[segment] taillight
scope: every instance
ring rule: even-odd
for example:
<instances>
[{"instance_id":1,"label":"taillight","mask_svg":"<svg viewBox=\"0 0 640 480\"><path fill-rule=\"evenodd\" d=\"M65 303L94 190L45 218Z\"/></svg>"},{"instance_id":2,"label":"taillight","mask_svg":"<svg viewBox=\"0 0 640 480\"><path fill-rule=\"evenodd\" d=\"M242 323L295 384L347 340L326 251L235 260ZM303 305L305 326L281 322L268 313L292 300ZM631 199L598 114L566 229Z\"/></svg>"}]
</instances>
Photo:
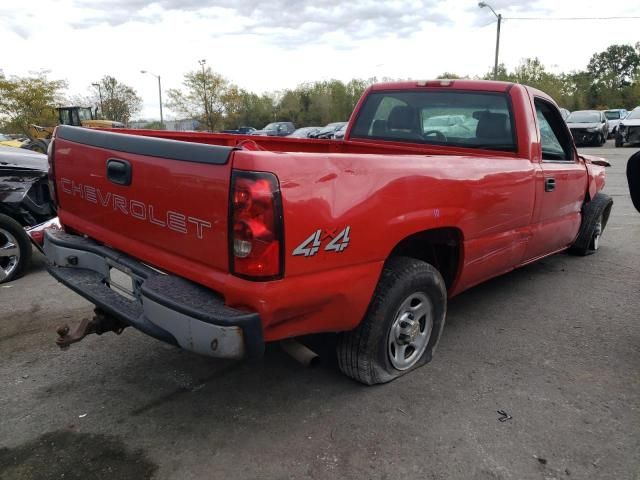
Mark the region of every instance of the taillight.
<instances>
[{"instance_id":1,"label":"taillight","mask_svg":"<svg viewBox=\"0 0 640 480\"><path fill-rule=\"evenodd\" d=\"M48 172L48 180L49 192L51 199L56 206L57 204L57 199L55 181L54 148L54 144L55 140L51 139L47 148Z\"/></svg>"},{"instance_id":2,"label":"taillight","mask_svg":"<svg viewBox=\"0 0 640 480\"><path fill-rule=\"evenodd\" d=\"M232 172L230 196L229 232L230 256L230 270L233 274L250 279L259 280L282 278L284 258L282 205L278 181L274 174L263 172L236 171Z\"/></svg>"}]
</instances>

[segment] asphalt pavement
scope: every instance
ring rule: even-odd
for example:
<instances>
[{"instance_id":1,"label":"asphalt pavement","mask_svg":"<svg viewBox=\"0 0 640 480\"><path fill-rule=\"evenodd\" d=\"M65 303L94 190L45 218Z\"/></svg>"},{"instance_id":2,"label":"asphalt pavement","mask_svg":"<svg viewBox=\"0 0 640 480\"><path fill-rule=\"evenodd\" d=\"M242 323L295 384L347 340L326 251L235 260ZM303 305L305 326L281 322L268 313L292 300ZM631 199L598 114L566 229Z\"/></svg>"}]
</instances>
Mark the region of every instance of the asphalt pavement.
<instances>
[{"instance_id":1,"label":"asphalt pavement","mask_svg":"<svg viewBox=\"0 0 640 480\"><path fill-rule=\"evenodd\" d=\"M0 287L0 479L352 479L640 479L640 215L631 205L624 173L626 161L638 148L614 149L611 141L604 147L581 150L610 159L606 192L614 198L614 209L597 254L583 258L559 254L473 288L450 302L447 324L437 353L431 364L387 385L366 388L341 375L331 352L332 336L310 339L323 356L320 368L305 369L272 344L263 359L254 363L218 361L181 351L128 328L120 337L112 333L91 337L63 352L54 345L56 326L91 316L93 307L45 273L43 257L37 255L27 276Z\"/></svg>"}]
</instances>

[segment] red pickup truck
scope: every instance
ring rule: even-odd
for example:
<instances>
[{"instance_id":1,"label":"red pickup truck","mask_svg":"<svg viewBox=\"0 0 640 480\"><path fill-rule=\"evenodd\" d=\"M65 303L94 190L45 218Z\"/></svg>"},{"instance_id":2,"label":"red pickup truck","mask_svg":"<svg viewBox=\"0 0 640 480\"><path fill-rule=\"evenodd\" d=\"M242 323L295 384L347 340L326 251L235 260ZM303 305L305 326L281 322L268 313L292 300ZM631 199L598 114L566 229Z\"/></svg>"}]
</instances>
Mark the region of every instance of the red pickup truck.
<instances>
[{"instance_id":1,"label":"red pickup truck","mask_svg":"<svg viewBox=\"0 0 640 480\"><path fill-rule=\"evenodd\" d=\"M154 337L198 353L226 359L261 356L266 342L320 332L339 332L338 363L344 374L366 384L387 382L431 360L446 320L447 299L481 282L567 248L583 256L596 250L613 203L603 192L605 160L579 155L555 102L544 93L519 84L464 80L442 80L378 84L369 88L356 106L343 141L330 141L162 131L109 131L59 126L49 152L50 180L64 231L47 231L44 247L52 276L96 305L96 317L73 334L60 331L65 346L90 332L119 331L130 325Z\"/></svg>"}]
</instances>

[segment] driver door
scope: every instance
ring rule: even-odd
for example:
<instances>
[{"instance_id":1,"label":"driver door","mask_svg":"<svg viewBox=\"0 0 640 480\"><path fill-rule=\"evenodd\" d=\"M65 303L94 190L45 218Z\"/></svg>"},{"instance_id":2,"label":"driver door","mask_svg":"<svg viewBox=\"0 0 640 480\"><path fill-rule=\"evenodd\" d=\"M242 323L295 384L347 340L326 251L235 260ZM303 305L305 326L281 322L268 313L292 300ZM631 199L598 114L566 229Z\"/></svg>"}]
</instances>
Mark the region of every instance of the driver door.
<instances>
[{"instance_id":1,"label":"driver door","mask_svg":"<svg viewBox=\"0 0 640 480\"><path fill-rule=\"evenodd\" d=\"M570 133L557 108L549 102L540 98L534 98L540 144L540 168L536 170L535 202L533 220L533 234L525 255L525 262L531 261L570 246L576 238L581 222L581 210L587 188L588 176L585 164L578 156Z\"/></svg>"}]
</instances>

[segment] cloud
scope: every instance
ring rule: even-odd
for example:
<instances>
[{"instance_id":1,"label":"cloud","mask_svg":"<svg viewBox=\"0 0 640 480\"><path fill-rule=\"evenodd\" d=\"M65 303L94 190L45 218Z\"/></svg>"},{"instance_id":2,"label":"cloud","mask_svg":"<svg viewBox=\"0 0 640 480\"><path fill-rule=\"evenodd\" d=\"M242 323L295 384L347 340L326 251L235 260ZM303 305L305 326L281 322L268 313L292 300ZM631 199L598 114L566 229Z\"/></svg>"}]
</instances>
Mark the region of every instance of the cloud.
<instances>
[{"instance_id":1,"label":"cloud","mask_svg":"<svg viewBox=\"0 0 640 480\"><path fill-rule=\"evenodd\" d=\"M24 25L14 23L10 25L10 29L16 34L23 39L26 40L29 38L31 31Z\"/></svg>"},{"instance_id":2,"label":"cloud","mask_svg":"<svg viewBox=\"0 0 640 480\"><path fill-rule=\"evenodd\" d=\"M422 30L426 24L450 25L453 21L442 11L442 2L435 0L399 0L387 3L376 0L324 0L320 3L316 0L219 0L212 4L196 0L158 0L151 4L146 0L113 0L109 2L94 0L76 0L76 5L94 13L72 25L77 28L87 28L101 24L115 26L130 22L158 23L164 18L169 22L175 14L196 13L198 18L211 20L214 27L216 20L234 19L225 25L223 34L244 34L267 38L269 42L285 48L295 48L301 43L319 43L328 37L334 38L338 32L345 43L369 38L408 37ZM210 32L210 36L217 36L219 32Z\"/></svg>"}]
</instances>

